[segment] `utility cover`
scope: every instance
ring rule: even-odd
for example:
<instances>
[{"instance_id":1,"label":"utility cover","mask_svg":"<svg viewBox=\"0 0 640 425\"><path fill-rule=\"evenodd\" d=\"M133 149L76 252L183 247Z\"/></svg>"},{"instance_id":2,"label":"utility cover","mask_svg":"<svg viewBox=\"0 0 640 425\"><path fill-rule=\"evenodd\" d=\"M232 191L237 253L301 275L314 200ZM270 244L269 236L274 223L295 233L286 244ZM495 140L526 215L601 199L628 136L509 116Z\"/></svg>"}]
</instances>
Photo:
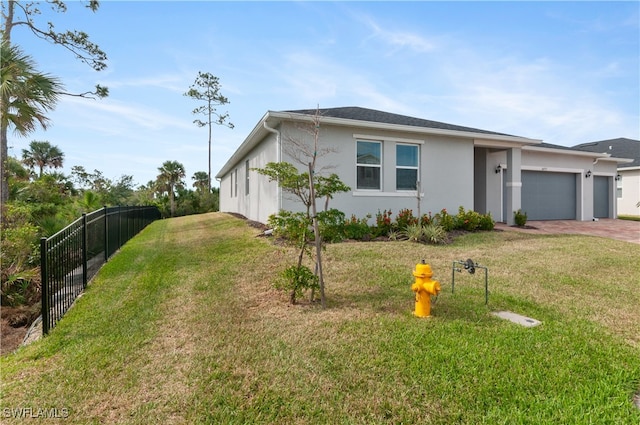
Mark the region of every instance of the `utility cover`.
<instances>
[{"instance_id":1,"label":"utility cover","mask_svg":"<svg viewBox=\"0 0 640 425\"><path fill-rule=\"evenodd\" d=\"M506 311L501 311L491 313L496 316L526 327L533 327L537 326L541 324L541 322L535 319L520 315L512 312Z\"/></svg>"}]
</instances>

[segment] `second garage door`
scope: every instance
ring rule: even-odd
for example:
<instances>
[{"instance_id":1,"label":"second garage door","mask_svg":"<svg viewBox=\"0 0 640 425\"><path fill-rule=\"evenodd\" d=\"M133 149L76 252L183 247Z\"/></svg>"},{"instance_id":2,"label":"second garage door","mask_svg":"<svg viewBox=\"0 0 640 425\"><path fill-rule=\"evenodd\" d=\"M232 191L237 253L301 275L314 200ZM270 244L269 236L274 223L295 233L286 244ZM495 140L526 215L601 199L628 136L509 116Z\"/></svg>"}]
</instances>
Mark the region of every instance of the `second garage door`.
<instances>
[{"instance_id":1,"label":"second garage door","mask_svg":"<svg viewBox=\"0 0 640 425\"><path fill-rule=\"evenodd\" d=\"M534 171L522 171L522 187L521 198L522 210L527 213L528 220L547 220L576 219L576 175L572 173L565 173Z\"/></svg>"}]
</instances>

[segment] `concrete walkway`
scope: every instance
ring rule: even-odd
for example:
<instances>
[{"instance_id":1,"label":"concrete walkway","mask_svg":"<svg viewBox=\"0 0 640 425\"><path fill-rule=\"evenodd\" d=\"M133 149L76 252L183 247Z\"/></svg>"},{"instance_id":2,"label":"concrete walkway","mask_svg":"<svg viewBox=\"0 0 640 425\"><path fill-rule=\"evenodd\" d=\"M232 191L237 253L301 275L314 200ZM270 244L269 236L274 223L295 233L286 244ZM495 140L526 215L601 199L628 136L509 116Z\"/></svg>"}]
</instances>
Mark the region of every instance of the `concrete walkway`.
<instances>
[{"instance_id":1,"label":"concrete walkway","mask_svg":"<svg viewBox=\"0 0 640 425\"><path fill-rule=\"evenodd\" d=\"M526 226L532 228L521 228L508 226L503 223L496 223L495 229L538 234L579 234L596 236L620 240L632 243L640 244L640 222L636 221L613 219L601 219L597 222L591 221L561 220L537 221L527 221Z\"/></svg>"}]
</instances>

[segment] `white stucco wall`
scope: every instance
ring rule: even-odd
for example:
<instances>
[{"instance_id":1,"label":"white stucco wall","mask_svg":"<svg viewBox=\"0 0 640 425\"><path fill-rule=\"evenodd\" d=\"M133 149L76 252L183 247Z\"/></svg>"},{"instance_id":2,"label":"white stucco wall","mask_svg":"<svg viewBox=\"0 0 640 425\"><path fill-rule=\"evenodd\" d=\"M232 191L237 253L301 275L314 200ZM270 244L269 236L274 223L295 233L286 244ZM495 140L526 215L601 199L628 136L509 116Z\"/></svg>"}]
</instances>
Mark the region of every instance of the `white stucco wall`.
<instances>
[{"instance_id":1,"label":"white stucco wall","mask_svg":"<svg viewBox=\"0 0 640 425\"><path fill-rule=\"evenodd\" d=\"M320 149L327 148L331 151L318 159L318 171L324 174L336 173L344 183L351 187L351 191L335 195L328 206L343 211L348 219L352 214L361 219L370 214L374 221L377 211L392 210L394 218L400 209L411 209L416 216L418 212L418 200L415 191L396 191L396 143L419 146L420 157L419 164L419 172L421 184L420 214L426 214L430 211L434 214L444 208L455 214L459 206L473 210L474 203L473 196L474 149L472 140L439 136L427 136L404 132L395 132L348 127L324 126L321 130ZM357 140L382 141L382 155L381 190L356 190L356 144ZM283 143L289 138L296 138L302 134L290 125L282 125ZM283 202L283 210L302 210L301 202L286 196ZM283 161L294 162L283 148ZM323 208L323 199L318 204L318 208ZM295 164L302 170L302 164Z\"/></svg>"},{"instance_id":2,"label":"white stucco wall","mask_svg":"<svg viewBox=\"0 0 640 425\"><path fill-rule=\"evenodd\" d=\"M633 167L635 168L623 169L619 169L618 173L621 177L620 181L622 189L621 193L622 197L617 199L618 214L623 215L640 215L640 209L636 205L640 200L640 167Z\"/></svg>"},{"instance_id":3,"label":"white stucco wall","mask_svg":"<svg viewBox=\"0 0 640 425\"><path fill-rule=\"evenodd\" d=\"M234 168L220 180L220 211L238 213L252 220L266 223L268 216L279 210L278 195L278 188L276 182L269 182L267 178L250 169L263 167L269 162L274 162L278 160L277 139L275 134L270 134L257 146L238 162ZM247 160L249 165L248 180L249 194L247 192ZM236 191L236 174L237 176L237 194Z\"/></svg>"},{"instance_id":4,"label":"white stucco wall","mask_svg":"<svg viewBox=\"0 0 640 425\"><path fill-rule=\"evenodd\" d=\"M589 221L593 219L594 207L594 195L593 176L600 176L610 177L611 184L610 193L610 202L611 208L610 217L614 218L616 214L615 187L616 165L615 161L601 160L595 161L593 157L572 151L528 148L522 150L522 171L536 171L574 174L576 179L576 220ZM504 197L502 182L503 174L492 172L499 164L504 170L507 162L507 156L506 151L496 151L488 154L486 163L487 177L487 209L497 221L504 220L502 209L502 205ZM591 171L591 178L585 178L587 171Z\"/></svg>"}]
</instances>

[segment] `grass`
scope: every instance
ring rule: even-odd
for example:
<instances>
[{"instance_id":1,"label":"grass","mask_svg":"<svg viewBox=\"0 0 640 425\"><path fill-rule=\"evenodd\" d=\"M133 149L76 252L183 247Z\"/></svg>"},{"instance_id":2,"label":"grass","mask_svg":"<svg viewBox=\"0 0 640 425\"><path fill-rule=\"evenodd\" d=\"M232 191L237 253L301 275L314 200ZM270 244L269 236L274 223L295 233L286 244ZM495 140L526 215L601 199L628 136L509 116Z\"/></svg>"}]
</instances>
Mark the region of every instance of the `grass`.
<instances>
[{"instance_id":1,"label":"grass","mask_svg":"<svg viewBox=\"0 0 640 425\"><path fill-rule=\"evenodd\" d=\"M3 423L23 423L9 416L23 408L67 410L69 423L187 424L314 423L539 424L639 424L640 414L630 400L640 388L640 340L639 245L584 236L548 236L509 232L468 233L450 245L433 247L407 242L342 243L328 246L325 255L328 308L324 311L314 304L288 305L287 294L275 291L270 284L278 273L293 262L294 252L271 243L241 221L220 213L157 221L131 240L100 272L87 291L49 336L0 360ZM443 288L428 319L413 318L412 268L425 257ZM455 295L450 290L452 261L470 258L489 268L489 306L484 305L484 274L457 274ZM490 311L509 310L541 320L543 325L528 329L494 317Z\"/></svg>"},{"instance_id":2,"label":"grass","mask_svg":"<svg viewBox=\"0 0 640 425\"><path fill-rule=\"evenodd\" d=\"M619 215L618 217L619 219L635 221L640 221L640 215Z\"/></svg>"}]
</instances>

